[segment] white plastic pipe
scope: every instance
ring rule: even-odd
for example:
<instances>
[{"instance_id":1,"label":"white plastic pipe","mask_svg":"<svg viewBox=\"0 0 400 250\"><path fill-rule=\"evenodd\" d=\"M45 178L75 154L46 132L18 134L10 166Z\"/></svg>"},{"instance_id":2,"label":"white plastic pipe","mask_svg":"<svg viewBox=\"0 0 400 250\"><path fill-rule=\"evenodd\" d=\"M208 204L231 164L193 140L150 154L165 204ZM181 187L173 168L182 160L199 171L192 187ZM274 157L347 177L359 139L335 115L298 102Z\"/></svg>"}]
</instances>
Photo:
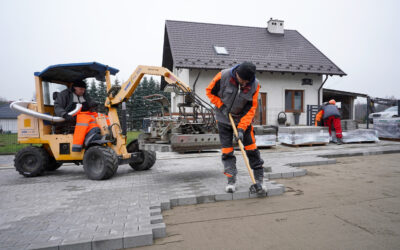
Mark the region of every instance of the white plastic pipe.
<instances>
[{"instance_id":1,"label":"white plastic pipe","mask_svg":"<svg viewBox=\"0 0 400 250\"><path fill-rule=\"evenodd\" d=\"M64 122L65 120L64 118L41 113L38 112L27 108L30 103L34 104L37 102L18 101L16 101L12 103L11 102L10 107L11 109L19 113L20 113L35 117L40 119L58 123L60 122ZM67 114L72 116L74 115L80 111L82 107L82 104L78 103L75 109Z\"/></svg>"}]
</instances>

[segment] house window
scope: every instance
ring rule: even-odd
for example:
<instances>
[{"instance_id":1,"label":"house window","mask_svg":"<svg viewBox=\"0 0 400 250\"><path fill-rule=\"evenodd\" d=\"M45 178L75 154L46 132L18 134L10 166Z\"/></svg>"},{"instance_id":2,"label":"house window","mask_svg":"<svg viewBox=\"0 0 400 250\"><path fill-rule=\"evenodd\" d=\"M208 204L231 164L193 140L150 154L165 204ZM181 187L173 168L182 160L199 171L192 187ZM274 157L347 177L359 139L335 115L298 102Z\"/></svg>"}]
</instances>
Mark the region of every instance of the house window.
<instances>
[{"instance_id":1,"label":"house window","mask_svg":"<svg viewBox=\"0 0 400 250\"><path fill-rule=\"evenodd\" d=\"M285 93L285 112L293 112L297 111L299 112L303 112L304 95L304 91L302 90L286 90Z\"/></svg>"}]
</instances>

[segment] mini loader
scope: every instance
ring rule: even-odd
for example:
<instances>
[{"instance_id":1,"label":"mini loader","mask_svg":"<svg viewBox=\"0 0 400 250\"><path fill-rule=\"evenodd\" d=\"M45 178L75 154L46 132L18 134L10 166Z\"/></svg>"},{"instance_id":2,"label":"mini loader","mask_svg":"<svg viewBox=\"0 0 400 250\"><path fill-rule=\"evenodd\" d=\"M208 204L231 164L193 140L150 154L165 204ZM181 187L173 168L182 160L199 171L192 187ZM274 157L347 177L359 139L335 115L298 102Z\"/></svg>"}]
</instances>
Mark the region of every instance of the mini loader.
<instances>
[{"instance_id":1,"label":"mini loader","mask_svg":"<svg viewBox=\"0 0 400 250\"><path fill-rule=\"evenodd\" d=\"M166 68L149 66L138 66L127 81L119 87L112 87L109 75L115 75L119 70L96 62L86 63L64 64L50 66L41 72L35 72L36 102L29 102L17 101L10 105L12 109L22 114L18 116L18 142L22 144L32 144L18 151L14 161L16 170L25 177L33 177L41 175L46 171L53 171L57 169L64 163L74 163L78 165L83 164L84 171L89 179L98 180L109 179L115 174L119 165L128 163L133 169L138 171L151 169L157 159L154 151L141 149L137 140L127 145L126 131L125 100L131 97L144 75L155 75L164 77L165 81L181 91L190 94L191 89ZM93 77L106 83L108 95L104 105L108 108L108 115L111 125L107 125L105 116L100 116L96 119L101 131L102 139L98 140L85 142L84 149L80 152L72 152L73 133L57 133L57 124L64 122L64 118L54 116L54 98L50 98L50 94L71 86L73 82ZM122 103L122 124L120 123L117 112L117 106ZM74 115L80 111L80 103L76 109L70 112L69 115Z\"/></svg>"}]
</instances>

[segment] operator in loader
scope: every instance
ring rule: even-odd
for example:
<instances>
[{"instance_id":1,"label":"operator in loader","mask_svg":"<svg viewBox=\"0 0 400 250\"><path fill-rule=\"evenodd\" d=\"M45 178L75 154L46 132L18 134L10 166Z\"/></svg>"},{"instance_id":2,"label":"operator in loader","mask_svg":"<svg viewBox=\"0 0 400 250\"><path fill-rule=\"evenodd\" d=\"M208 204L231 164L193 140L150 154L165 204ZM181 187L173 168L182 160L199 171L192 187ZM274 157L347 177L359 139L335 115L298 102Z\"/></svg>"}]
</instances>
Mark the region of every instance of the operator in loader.
<instances>
[{"instance_id":1,"label":"operator in loader","mask_svg":"<svg viewBox=\"0 0 400 250\"><path fill-rule=\"evenodd\" d=\"M95 111L98 104L92 101L86 92L86 83L82 81L74 82L70 89L65 89L56 96L54 104L55 116L63 117L66 121L62 126L71 127L75 126L73 140L72 152L80 152L83 148L85 140L97 140L101 139L101 134L99 126L96 121L96 117L103 114L99 114ZM75 116L71 116L67 113L75 109L77 103L82 104L82 109ZM109 126L109 122L107 118L107 122Z\"/></svg>"},{"instance_id":2,"label":"operator in loader","mask_svg":"<svg viewBox=\"0 0 400 250\"><path fill-rule=\"evenodd\" d=\"M219 135L222 146L222 162L224 166L224 173L227 177L228 183L226 187L226 192L235 192L236 188L235 186L237 178L236 157L234 156L233 139L233 130L229 118L229 113L231 113L237 127L238 133L238 137L242 142L256 181L265 190L263 183L263 178L264 174L263 165L264 161L261 159L259 150L257 148L252 123L258 103L258 96L260 87L259 82L255 77L256 67L252 62L244 62L232 68L222 70L215 76L206 89L206 93L212 104L216 105L216 117L218 124Z\"/></svg>"}]
</instances>

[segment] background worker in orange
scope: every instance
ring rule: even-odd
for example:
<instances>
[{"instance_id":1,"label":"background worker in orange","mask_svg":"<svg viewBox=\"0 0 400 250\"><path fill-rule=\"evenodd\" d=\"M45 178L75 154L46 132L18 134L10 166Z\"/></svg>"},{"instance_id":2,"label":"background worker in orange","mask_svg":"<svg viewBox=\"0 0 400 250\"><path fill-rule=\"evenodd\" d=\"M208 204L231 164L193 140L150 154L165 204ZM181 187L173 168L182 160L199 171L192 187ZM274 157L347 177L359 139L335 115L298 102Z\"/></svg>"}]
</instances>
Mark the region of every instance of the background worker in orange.
<instances>
[{"instance_id":1,"label":"background worker in orange","mask_svg":"<svg viewBox=\"0 0 400 250\"><path fill-rule=\"evenodd\" d=\"M219 135L222 146L222 160L224 167L224 173L227 177L228 181L226 188L226 192L235 192L236 177L237 173L235 156L232 142L233 138L233 130L228 115L230 112L235 122L237 127L239 139L242 141L257 183L262 184L264 191L266 186L263 186L263 165L264 161L261 158L255 142L253 127L251 124L254 117L258 102L258 96L260 87L259 82L255 77L256 67L252 62L245 62L232 68L223 70L217 74L206 89L206 93L211 102L216 106L216 118L218 122Z\"/></svg>"},{"instance_id":2,"label":"background worker in orange","mask_svg":"<svg viewBox=\"0 0 400 250\"><path fill-rule=\"evenodd\" d=\"M337 107L336 106L336 101L332 98L328 103L323 105L320 110L317 114L315 120L315 126L317 126L322 123L323 125L328 127L329 129L329 133L331 136L331 132L332 126L333 126L335 130L337 139L337 144L343 144L342 135L341 121L340 117L340 113Z\"/></svg>"}]
</instances>

